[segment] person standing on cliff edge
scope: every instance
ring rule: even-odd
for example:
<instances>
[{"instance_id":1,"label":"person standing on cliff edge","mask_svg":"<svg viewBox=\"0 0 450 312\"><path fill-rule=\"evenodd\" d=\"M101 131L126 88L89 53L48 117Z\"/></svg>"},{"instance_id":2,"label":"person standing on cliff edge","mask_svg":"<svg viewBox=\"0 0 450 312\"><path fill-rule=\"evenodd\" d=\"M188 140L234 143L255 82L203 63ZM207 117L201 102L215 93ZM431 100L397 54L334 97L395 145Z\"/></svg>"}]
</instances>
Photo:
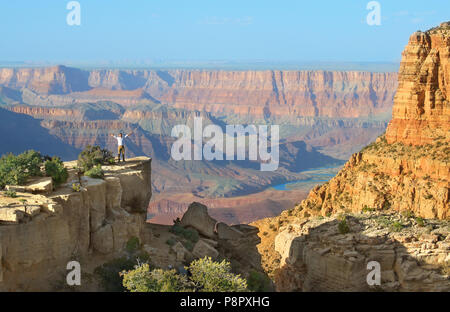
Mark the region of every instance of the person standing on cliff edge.
<instances>
[{"instance_id":1,"label":"person standing on cliff edge","mask_svg":"<svg viewBox=\"0 0 450 312\"><path fill-rule=\"evenodd\" d=\"M133 132L129 132L131 133L125 135L124 137L122 133L119 133L118 137L112 134L110 135L113 137L117 140L118 146L118 161L120 164L120 157L122 153L122 157L124 163L125 161L125 147L123 141L123 140L132 134L133 134Z\"/></svg>"}]
</instances>

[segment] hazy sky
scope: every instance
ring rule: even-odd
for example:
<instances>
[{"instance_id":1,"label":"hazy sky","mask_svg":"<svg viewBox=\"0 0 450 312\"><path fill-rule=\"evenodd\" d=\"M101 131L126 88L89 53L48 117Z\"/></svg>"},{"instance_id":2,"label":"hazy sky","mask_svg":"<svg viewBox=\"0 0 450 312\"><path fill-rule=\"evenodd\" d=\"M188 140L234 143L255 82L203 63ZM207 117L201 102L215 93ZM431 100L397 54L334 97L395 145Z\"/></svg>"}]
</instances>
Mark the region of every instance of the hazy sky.
<instances>
[{"instance_id":1,"label":"hazy sky","mask_svg":"<svg viewBox=\"0 0 450 312\"><path fill-rule=\"evenodd\" d=\"M353 0L313 1L217 0L182 0L176 1L164 0L79 0L81 7L81 26L69 26L65 20L69 11L66 7L68 0L20 0L8 1L2 0L0 4L0 61L80 61L95 62L99 61L190 60L206 61L213 60L243 61L252 60L295 61L369 61L398 62L410 34L417 30L424 30L450 19L450 0L380 0L381 10L381 26L369 26L366 22L368 1Z\"/></svg>"}]
</instances>

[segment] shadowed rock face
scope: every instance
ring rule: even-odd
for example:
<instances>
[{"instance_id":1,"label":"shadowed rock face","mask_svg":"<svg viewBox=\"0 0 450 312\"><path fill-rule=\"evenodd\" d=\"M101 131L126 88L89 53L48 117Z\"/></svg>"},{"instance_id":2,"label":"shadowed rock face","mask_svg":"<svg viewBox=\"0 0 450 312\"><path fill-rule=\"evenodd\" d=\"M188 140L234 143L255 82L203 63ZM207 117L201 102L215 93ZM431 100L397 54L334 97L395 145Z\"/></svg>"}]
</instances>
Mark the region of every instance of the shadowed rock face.
<instances>
[{"instance_id":1,"label":"shadowed rock face","mask_svg":"<svg viewBox=\"0 0 450 312\"><path fill-rule=\"evenodd\" d=\"M20 153L26 150L33 149L45 154L52 155L58 155L64 159L71 158L76 158L79 152L77 148L72 146L66 142L55 136L46 128L41 125L40 121L26 115L14 113L0 107L0 132L3 138L0 147L0 155L10 152L13 153Z\"/></svg>"},{"instance_id":2,"label":"shadowed rock face","mask_svg":"<svg viewBox=\"0 0 450 312\"><path fill-rule=\"evenodd\" d=\"M441 26L425 32L417 32L412 35L402 55L402 60L399 72L399 86L395 98L393 112L393 118L388 127L386 134L386 138L389 143L401 142L406 144L421 145L431 143L440 136L450 139L450 27L444 22Z\"/></svg>"}]
</instances>

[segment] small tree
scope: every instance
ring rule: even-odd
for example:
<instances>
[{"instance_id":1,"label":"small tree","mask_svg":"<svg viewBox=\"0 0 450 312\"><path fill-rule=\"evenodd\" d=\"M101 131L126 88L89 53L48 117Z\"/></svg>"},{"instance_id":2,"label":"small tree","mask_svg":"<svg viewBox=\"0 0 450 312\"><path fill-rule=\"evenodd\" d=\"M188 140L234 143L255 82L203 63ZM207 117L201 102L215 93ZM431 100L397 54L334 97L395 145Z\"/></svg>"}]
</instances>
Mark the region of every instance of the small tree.
<instances>
[{"instance_id":1,"label":"small tree","mask_svg":"<svg viewBox=\"0 0 450 312\"><path fill-rule=\"evenodd\" d=\"M151 270L148 264L143 264L136 266L134 270L126 271L122 272L123 280L123 286L128 290L134 292L171 292L190 291L213 292L234 292L247 290L247 284L246 280L232 273L230 263L225 260L221 262L215 262L210 258L205 258L193 261L186 269L190 272L189 276L179 274L174 270L167 270L157 269Z\"/></svg>"},{"instance_id":2,"label":"small tree","mask_svg":"<svg viewBox=\"0 0 450 312\"><path fill-rule=\"evenodd\" d=\"M151 271L149 264L145 263L140 265L139 265L133 270L123 273L123 286L131 292L181 292L188 291L192 288L191 284L186 276L178 274L175 270L169 270L155 269Z\"/></svg>"},{"instance_id":3,"label":"small tree","mask_svg":"<svg viewBox=\"0 0 450 312\"><path fill-rule=\"evenodd\" d=\"M257 292L267 292L271 290L271 282L269 278L263 273L252 270L249 275L248 280L247 278L248 288L249 290Z\"/></svg>"},{"instance_id":4,"label":"small tree","mask_svg":"<svg viewBox=\"0 0 450 312\"><path fill-rule=\"evenodd\" d=\"M228 261L224 260L221 262L215 262L209 257L205 258L193 261L189 267L189 271L191 274L191 279L199 291L206 292L227 292L229 291L234 292L245 291L247 288L247 281L238 275L231 273L231 265Z\"/></svg>"},{"instance_id":5,"label":"small tree","mask_svg":"<svg viewBox=\"0 0 450 312\"><path fill-rule=\"evenodd\" d=\"M54 157L50 160L45 161L44 166L46 175L51 177L56 186L67 181L68 175L68 171L64 166L63 162L61 161L59 157Z\"/></svg>"},{"instance_id":6,"label":"small tree","mask_svg":"<svg viewBox=\"0 0 450 312\"><path fill-rule=\"evenodd\" d=\"M90 177L92 178L99 179L103 179L104 177L104 172L101 166L102 165L96 165L96 166L90 169L85 172L85 175Z\"/></svg>"},{"instance_id":7,"label":"small tree","mask_svg":"<svg viewBox=\"0 0 450 312\"><path fill-rule=\"evenodd\" d=\"M8 184L15 185L20 185L25 183L28 177L33 176L38 176L42 175L40 168L42 164L42 159L41 155L37 151L30 150L16 156L11 153L4 155L0 158L0 188L4 188L3 187Z\"/></svg>"},{"instance_id":8,"label":"small tree","mask_svg":"<svg viewBox=\"0 0 450 312\"><path fill-rule=\"evenodd\" d=\"M105 149L102 149L98 146L88 146L79 154L78 161L78 167L85 172L99 165L110 164L114 162L114 158L111 152Z\"/></svg>"}]
</instances>

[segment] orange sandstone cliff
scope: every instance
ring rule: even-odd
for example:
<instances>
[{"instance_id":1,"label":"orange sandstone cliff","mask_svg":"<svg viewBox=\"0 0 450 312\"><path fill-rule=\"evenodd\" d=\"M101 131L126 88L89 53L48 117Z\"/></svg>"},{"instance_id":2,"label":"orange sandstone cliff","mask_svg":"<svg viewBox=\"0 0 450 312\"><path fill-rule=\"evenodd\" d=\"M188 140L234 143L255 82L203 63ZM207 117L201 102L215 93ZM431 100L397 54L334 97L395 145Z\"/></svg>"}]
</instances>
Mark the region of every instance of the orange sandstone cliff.
<instances>
[{"instance_id":1,"label":"orange sandstone cliff","mask_svg":"<svg viewBox=\"0 0 450 312\"><path fill-rule=\"evenodd\" d=\"M294 210L305 216L318 214L325 215L345 211L359 211L365 208L379 210L413 211L418 217L448 219L450 215L449 207L450 153L450 29L449 23L444 23L440 26L424 33L420 32L413 34L403 53L398 82L399 86L394 102L393 118L388 127L386 133L360 152L353 155L339 174L327 183L312 190L308 198Z\"/></svg>"},{"instance_id":2,"label":"orange sandstone cliff","mask_svg":"<svg viewBox=\"0 0 450 312\"><path fill-rule=\"evenodd\" d=\"M426 32L416 32L410 38L409 43L404 51L399 73L399 84L395 99L395 105L393 109L393 117L386 133L387 143L401 142L406 144L421 145L433 142L437 137L442 136L449 140L450 130L450 37L450 27L448 23L444 23L439 27Z\"/></svg>"},{"instance_id":3,"label":"orange sandstone cliff","mask_svg":"<svg viewBox=\"0 0 450 312\"><path fill-rule=\"evenodd\" d=\"M277 290L282 291L450 291L450 226L449 194L450 184L450 101L450 23L445 23L424 33L420 32L413 34L404 51L399 74L398 89L393 108L393 116L386 133L361 151L352 155L342 170L330 181L313 189L305 200L291 210L285 211L278 217L263 219L253 223L260 231L261 243L257 246L262 258L262 266L273 279ZM373 260L379 263L381 271L381 283L374 287L367 283L367 264Z\"/></svg>"}]
</instances>

